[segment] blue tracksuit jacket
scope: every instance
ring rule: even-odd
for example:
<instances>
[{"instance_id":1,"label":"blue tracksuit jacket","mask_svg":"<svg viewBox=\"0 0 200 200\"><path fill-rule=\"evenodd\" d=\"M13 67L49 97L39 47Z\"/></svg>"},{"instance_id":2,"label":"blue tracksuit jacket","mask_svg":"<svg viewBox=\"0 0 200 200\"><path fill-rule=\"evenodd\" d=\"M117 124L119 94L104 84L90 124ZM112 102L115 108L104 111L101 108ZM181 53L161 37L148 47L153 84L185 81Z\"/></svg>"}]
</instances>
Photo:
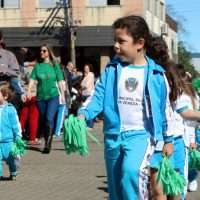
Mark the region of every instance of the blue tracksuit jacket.
<instances>
[{"instance_id":1,"label":"blue tracksuit jacket","mask_svg":"<svg viewBox=\"0 0 200 200\"><path fill-rule=\"evenodd\" d=\"M6 103L3 107L0 113L0 143L10 142L14 142L17 137L21 137L21 128L18 117L16 110L12 104L8 103Z\"/></svg>"},{"instance_id":2,"label":"blue tracksuit jacket","mask_svg":"<svg viewBox=\"0 0 200 200\"><path fill-rule=\"evenodd\" d=\"M103 112L104 118L104 134L119 134L121 125L119 111L117 102L118 96L118 84L121 74L121 70L123 66L127 65L127 63L124 63L117 58L114 58L106 67L97 84L96 85L94 93L90 101L87 106L80 109L78 114L84 114L87 120L95 118L99 113ZM160 141L172 142L173 138L172 132L170 132L168 126L171 119L168 119L169 115L166 114L166 105L168 94L166 83L164 76L164 69L160 66L155 63L152 59L146 57L148 65L147 69L147 73L146 86L144 92L145 109L147 114L149 131L153 138L155 142Z\"/></svg>"}]
</instances>

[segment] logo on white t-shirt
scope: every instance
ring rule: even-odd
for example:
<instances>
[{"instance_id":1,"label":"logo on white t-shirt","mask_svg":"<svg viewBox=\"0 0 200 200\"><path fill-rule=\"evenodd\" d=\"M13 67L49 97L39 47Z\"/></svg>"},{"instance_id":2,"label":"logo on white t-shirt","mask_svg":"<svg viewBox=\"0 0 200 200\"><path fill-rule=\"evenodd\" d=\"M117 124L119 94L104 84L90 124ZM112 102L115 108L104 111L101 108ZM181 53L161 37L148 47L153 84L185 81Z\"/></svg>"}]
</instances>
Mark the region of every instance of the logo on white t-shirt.
<instances>
[{"instance_id":1,"label":"logo on white t-shirt","mask_svg":"<svg viewBox=\"0 0 200 200\"><path fill-rule=\"evenodd\" d=\"M131 77L126 80L125 81L125 87L127 91L132 92L137 88L138 84L138 80L135 78Z\"/></svg>"}]
</instances>

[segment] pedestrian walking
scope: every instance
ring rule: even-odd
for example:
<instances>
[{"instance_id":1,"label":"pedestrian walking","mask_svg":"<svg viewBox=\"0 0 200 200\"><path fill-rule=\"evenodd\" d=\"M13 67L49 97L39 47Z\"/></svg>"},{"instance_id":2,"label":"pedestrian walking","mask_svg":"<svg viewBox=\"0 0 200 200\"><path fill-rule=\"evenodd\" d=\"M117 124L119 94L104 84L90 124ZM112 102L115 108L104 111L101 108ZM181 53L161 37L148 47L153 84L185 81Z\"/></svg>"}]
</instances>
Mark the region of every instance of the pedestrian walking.
<instances>
[{"instance_id":1,"label":"pedestrian walking","mask_svg":"<svg viewBox=\"0 0 200 200\"><path fill-rule=\"evenodd\" d=\"M108 64L96 85L94 93L90 101L87 106L79 111L79 117L85 117L86 120L93 119L100 113L103 112L104 120L104 132L105 158L108 181L109 200L125 200L148 199L148 193L147 185L148 181L148 163L152 153L154 144L160 141L164 141L163 152L168 155L172 154L173 148L172 142L173 136L168 129L168 123L171 119L170 117L171 107L170 107L167 88L167 82L164 75L164 69L160 66L156 64L153 60L146 56L145 52L151 39L149 29L146 22L142 17L133 15L117 19L113 25L115 42L114 47L117 56Z\"/></svg>"},{"instance_id":2,"label":"pedestrian walking","mask_svg":"<svg viewBox=\"0 0 200 200\"><path fill-rule=\"evenodd\" d=\"M59 91L60 89L61 102L65 102L64 96L63 79L63 75L60 68L59 64L55 62L55 59L52 51L48 45L45 44L40 47L40 58L39 62L35 65L31 74L27 95L28 99L31 99L31 90L35 83L37 83L37 93L36 97L39 110L40 114L40 121L43 125L44 129L43 129L45 144L43 151L43 153L50 153L53 134L54 134L54 126L56 113L58 109L59 103Z\"/></svg>"},{"instance_id":3,"label":"pedestrian walking","mask_svg":"<svg viewBox=\"0 0 200 200\"><path fill-rule=\"evenodd\" d=\"M15 160L15 158L11 153L12 148L15 141L19 138L21 138L21 129L16 109L15 108L11 103L9 103L12 97L12 93L10 89L9 90L9 85L5 83L1 83L0 86L0 162L1 160L0 167L0 177L1 179L3 174L2 169L2 161L6 161L9 167L10 177L11 181L16 179L17 172L17 168Z\"/></svg>"}]
</instances>

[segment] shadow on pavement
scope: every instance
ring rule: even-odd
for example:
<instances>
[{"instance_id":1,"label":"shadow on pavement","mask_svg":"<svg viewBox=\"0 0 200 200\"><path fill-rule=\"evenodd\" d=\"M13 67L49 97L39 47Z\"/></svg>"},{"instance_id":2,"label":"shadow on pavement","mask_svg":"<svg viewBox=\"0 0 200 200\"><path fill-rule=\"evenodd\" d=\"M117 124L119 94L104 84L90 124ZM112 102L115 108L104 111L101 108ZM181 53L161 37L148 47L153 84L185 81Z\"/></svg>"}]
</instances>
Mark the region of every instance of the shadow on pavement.
<instances>
[{"instance_id":1,"label":"shadow on pavement","mask_svg":"<svg viewBox=\"0 0 200 200\"><path fill-rule=\"evenodd\" d=\"M108 187L106 186L104 187L97 187L97 189L105 192L108 193ZM103 175L98 175L95 177L103 179L107 178L107 176ZM102 183L106 185L107 185L107 181L103 180Z\"/></svg>"},{"instance_id":2,"label":"shadow on pavement","mask_svg":"<svg viewBox=\"0 0 200 200\"><path fill-rule=\"evenodd\" d=\"M40 147L31 146L28 146L27 149L33 151L43 152L42 151Z\"/></svg>"},{"instance_id":3,"label":"shadow on pavement","mask_svg":"<svg viewBox=\"0 0 200 200\"><path fill-rule=\"evenodd\" d=\"M106 187L97 187L97 189L105 192L108 193L108 188Z\"/></svg>"},{"instance_id":4,"label":"shadow on pavement","mask_svg":"<svg viewBox=\"0 0 200 200\"><path fill-rule=\"evenodd\" d=\"M64 151L64 148L52 148L52 150L59 151Z\"/></svg>"},{"instance_id":5,"label":"shadow on pavement","mask_svg":"<svg viewBox=\"0 0 200 200\"><path fill-rule=\"evenodd\" d=\"M0 177L0 181L11 181L13 180L9 177Z\"/></svg>"}]
</instances>

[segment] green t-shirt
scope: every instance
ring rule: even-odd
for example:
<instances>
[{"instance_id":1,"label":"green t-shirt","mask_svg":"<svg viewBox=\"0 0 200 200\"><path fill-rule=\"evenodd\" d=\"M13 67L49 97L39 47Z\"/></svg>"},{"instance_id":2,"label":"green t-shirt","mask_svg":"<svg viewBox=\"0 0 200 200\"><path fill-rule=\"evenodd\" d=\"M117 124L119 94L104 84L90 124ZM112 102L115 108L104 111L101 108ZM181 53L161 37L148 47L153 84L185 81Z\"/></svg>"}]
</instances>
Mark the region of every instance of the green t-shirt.
<instances>
[{"instance_id":1,"label":"green t-shirt","mask_svg":"<svg viewBox=\"0 0 200 200\"><path fill-rule=\"evenodd\" d=\"M30 78L37 81L38 82L37 87L37 100L47 100L51 98L59 95L57 83L57 81L63 80L63 75L59 65L58 64L54 64L54 66L52 66L48 63L39 63L35 65L32 71L31 76Z\"/></svg>"}]
</instances>

